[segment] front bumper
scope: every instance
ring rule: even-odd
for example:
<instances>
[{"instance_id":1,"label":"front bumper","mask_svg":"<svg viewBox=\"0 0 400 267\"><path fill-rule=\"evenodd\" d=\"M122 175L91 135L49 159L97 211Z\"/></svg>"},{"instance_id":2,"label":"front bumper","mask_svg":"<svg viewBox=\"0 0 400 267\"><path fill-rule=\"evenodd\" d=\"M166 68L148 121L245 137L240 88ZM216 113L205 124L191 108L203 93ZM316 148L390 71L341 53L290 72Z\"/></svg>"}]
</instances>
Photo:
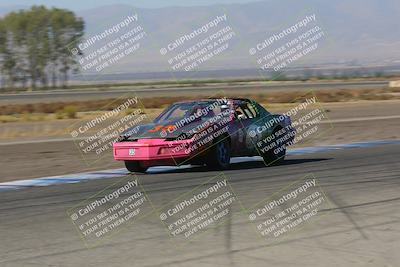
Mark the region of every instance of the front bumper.
<instances>
[{"instance_id":1,"label":"front bumper","mask_svg":"<svg viewBox=\"0 0 400 267\"><path fill-rule=\"evenodd\" d=\"M188 158L192 156L192 152L190 148L192 141L190 140L170 141L166 141L165 139L141 139L134 142L122 142L114 143L113 147L113 151L114 159L119 161L132 160L149 161L160 160L179 159Z\"/></svg>"}]
</instances>

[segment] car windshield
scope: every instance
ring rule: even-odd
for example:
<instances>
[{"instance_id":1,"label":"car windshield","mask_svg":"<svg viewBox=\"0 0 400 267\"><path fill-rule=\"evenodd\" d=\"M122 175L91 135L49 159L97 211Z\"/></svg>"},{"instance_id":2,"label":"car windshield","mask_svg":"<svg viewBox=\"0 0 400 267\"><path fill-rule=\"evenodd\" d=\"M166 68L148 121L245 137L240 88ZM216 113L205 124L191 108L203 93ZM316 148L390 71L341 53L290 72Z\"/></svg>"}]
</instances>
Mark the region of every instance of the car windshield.
<instances>
[{"instance_id":1,"label":"car windshield","mask_svg":"<svg viewBox=\"0 0 400 267\"><path fill-rule=\"evenodd\" d=\"M204 101L200 102L191 102L177 103L170 106L154 120L155 123L159 123L178 120L183 118L187 118L191 116L197 120L201 120L203 118L211 117L217 115L221 112L221 105L223 104L216 101ZM192 116L196 114L198 116Z\"/></svg>"}]
</instances>

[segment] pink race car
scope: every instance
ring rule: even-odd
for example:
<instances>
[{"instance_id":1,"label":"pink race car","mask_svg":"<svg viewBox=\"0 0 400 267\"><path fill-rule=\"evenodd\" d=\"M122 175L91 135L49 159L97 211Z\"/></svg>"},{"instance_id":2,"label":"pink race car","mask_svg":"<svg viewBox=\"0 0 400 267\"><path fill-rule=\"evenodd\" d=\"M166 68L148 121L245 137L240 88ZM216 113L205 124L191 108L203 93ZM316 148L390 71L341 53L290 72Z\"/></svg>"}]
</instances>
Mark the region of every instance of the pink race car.
<instances>
[{"instance_id":1,"label":"pink race car","mask_svg":"<svg viewBox=\"0 0 400 267\"><path fill-rule=\"evenodd\" d=\"M113 146L113 153L115 160L124 161L127 169L132 172L145 172L149 167L166 165L178 166L184 164L206 165L214 169L225 169L229 167L231 157L240 156L262 156L265 161L269 163L282 161L286 153L286 147L294 139L295 131L291 125L290 117L282 115L270 113L257 103L248 99L229 99L219 98L194 101L180 102L173 104L164 111L151 123L137 126L126 131Z\"/></svg>"}]
</instances>

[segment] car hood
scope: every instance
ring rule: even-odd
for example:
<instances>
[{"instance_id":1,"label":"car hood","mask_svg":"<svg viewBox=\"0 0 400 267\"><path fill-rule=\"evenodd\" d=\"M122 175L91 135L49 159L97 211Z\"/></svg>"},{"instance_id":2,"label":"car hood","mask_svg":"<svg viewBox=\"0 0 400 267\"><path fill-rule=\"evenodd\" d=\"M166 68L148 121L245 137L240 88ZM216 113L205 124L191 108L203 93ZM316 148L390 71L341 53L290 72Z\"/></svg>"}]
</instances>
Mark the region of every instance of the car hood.
<instances>
[{"instance_id":1,"label":"car hood","mask_svg":"<svg viewBox=\"0 0 400 267\"><path fill-rule=\"evenodd\" d=\"M168 126L178 125L177 124L180 120L174 121L168 121L160 123L154 123L142 124L131 128L125 131L121 136L125 137L125 138L130 140L134 139L149 138L169 138L173 139L176 138L182 134L186 134L187 138L185 139L191 138L187 134L195 129L200 129L206 125L206 120L197 120L180 127L178 127L174 130L167 131Z\"/></svg>"}]
</instances>

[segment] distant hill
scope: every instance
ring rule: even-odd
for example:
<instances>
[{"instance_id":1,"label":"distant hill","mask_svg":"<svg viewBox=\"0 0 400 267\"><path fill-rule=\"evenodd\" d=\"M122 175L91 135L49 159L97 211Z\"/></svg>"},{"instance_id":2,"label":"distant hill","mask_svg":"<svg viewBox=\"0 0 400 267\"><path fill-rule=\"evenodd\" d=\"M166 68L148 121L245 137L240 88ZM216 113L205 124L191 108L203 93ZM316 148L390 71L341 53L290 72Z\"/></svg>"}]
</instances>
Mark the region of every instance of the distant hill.
<instances>
[{"instance_id":1,"label":"distant hill","mask_svg":"<svg viewBox=\"0 0 400 267\"><path fill-rule=\"evenodd\" d=\"M400 21L398 17L400 13L400 0L337 0L333 1L319 0L280 0L278 1L265 1L243 4L234 4L192 7L171 7L152 9L139 9L126 5L114 5L90 9L78 12L79 16L83 17L86 23L86 36L91 36L98 33L120 21L129 14L138 13L140 23L148 34L139 51L135 55L126 57L116 64L105 70L109 72L129 72L164 71L169 69L167 58L160 55L159 50L178 37L185 33L189 33L206 22L218 15L227 14L228 18L226 25L230 25L237 35L230 43L229 50L214 58L202 66L202 69L257 68L254 58L249 55L249 49L270 35L280 31L287 27L291 26L306 15L316 14L317 20L316 24L322 28L326 35L324 41L316 51L298 61L295 65L310 66L316 64L332 64L343 63L356 65L361 64L389 64L400 60ZM4 14L5 10L0 8L0 14Z\"/></svg>"}]
</instances>

